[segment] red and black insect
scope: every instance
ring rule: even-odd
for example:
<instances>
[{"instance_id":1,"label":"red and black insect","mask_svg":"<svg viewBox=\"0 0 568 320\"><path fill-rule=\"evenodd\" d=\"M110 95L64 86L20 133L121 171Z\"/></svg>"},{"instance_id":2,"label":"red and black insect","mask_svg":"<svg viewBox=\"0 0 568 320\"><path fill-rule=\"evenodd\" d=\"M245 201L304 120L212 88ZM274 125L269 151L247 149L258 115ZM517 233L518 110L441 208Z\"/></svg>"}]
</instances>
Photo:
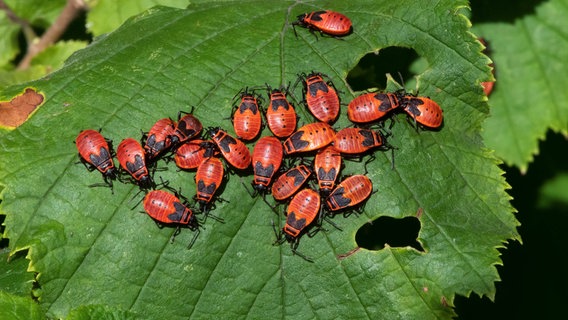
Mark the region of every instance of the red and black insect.
<instances>
[{"instance_id":1,"label":"red and black insect","mask_svg":"<svg viewBox=\"0 0 568 320\"><path fill-rule=\"evenodd\" d=\"M325 196L331 192L335 185L335 182L339 174L342 164L342 158L340 153L332 146L328 146L319 150L314 159L314 170L318 183L321 194Z\"/></svg>"},{"instance_id":2,"label":"red and black insect","mask_svg":"<svg viewBox=\"0 0 568 320\"><path fill-rule=\"evenodd\" d=\"M360 95L354 99L349 103L347 113L350 121L358 123L369 123L380 119L387 115L391 111L398 107L400 104L398 98L399 95L394 93L387 93L373 92Z\"/></svg>"},{"instance_id":3,"label":"red and black insect","mask_svg":"<svg viewBox=\"0 0 568 320\"><path fill-rule=\"evenodd\" d=\"M75 141L76 146L78 150L81 161L85 164L90 171L96 169L102 173L104 181L112 188L112 180L116 178L117 174L117 170L112 159L112 151L110 145L110 141L108 141L97 131L89 129L80 132Z\"/></svg>"},{"instance_id":4,"label":"red and black insect","mask_svg":"<svg viewBox=\"0 0 568 320\"><path fill-rule=\"evenodd\" d=\"M380 131L374 131L370 129L358 128L343 128L335 135L335 139L333 145L334 149L338 152L349 155L360 155L373 148L379 147L385 150L390 149L390 146L386 143L386 139Z\"/></svg>"},{"instance_id":5,"label":"red and black insect","mask_svg":"<svg viewBox=\"0 0 568 320\"><path fill-rule=\"evenodd\" d=\"M166 150L171 147L172 143L171 139L174 135L175 129L176 124L169 118L164 118L157 121L152 127L149 132L142 137L142 139L146 155L148 160L153 160Z\"/></svg>"},{"instance_id":6,"label":"red and black insect","mask_svg":"<svg viewBox=\"0 0 568 320\"><path fill-rule=\"evenodd\" d=\"M284 91L277 89L272 90L267 85L270 101L266 111L266 118L269 128L276 137L283 138L290 136L296 129L297 121L297 116L294 108L288 100Z\"/></svg>"},{"instance_id":7,"label":"red and black insect","mask_svg":"<svg viewBox=\"0 0 568 320\"><path fill-rule=\"evenodd\" d=\"M259 139L253 150L252 157L252 164L254 172L253 185L254 189L259 192L265 192L267 191L273 176L279 169L281 165L283 157L283 148L281 143L276 137L266 136Z\"/></svg>"},{"instance_id":8,"label":"red and black insect","mask_svg":"<svg viewBox=\"0 0 568 320\"><path fill-rule=\"evenodd\" d=\"M195 198L200 205L200 211L207 213L208 209L207 207L211 202L217 191L223 182L224 172L224 168L220 159L216 157L211 157L205 159L199 166L195 178L197 189L196 196Z\"/></svg>"},{"instance_id":9,"label":"red and black insect","mask_svg":"<svg viewBox=\"0 0 568 320\"><path fill-rule=\"evenodd\" d=\"M487 81L481 82L485 95L488 96L490 95L492 91L495 84L495 80L493 81ZM482 52L487 55L491 54L488 43L484 39L480 37L478 39L485 48ZM495 65L492 61L489 65L492 69L491 68L491 72L494 78L495 78Z\"/></svg>"},{"instance_id":10,"label":"red and black insect","mask_svg":"<svg viewBox=\"0 0 568 320\"><path fill-rule=\"evenodd\" d=\"M298 255L310 262L314 261L298 252L297 249L301 235L305 233L307 229L316 219L319 220L320 208L320 195L312 189L306 188L297 193L292 199L288 206L287 211L286 223L281 232L277 233L275 228L275 231L277 239L275 244L281 244L285 241L289 241L293 253ZM309 234L309 236L313 236L313 234Z\"/></svg>"},{"instance_id":11,"label":"red and black insect","mask_svg":"<svg viewBox=\"0 0 568 320\"><path fill-rule=\"evenodd\" d=\"M351 208L360 204L369 198L373 190L373 186L371 181L366 175L353 175L342 181L326 198L325 205L328 210L334 212Z\"/></svg>"},{"instance_id":12,"label":"red and black insect","mask_svg":"<svg viewBox=\"0 0 568 320\"><path fill-rule=\"evenodd\" d=\"M120 143L117 149L117 157L122 168L129 173L139 186L144 189L154 188L154 183L150 175L145 162L145 153L143 148L138 141L132 138L127 138Z\"/></svg>"},{"instance_id":13,"label":"red and black insect","mask_svg":"<svg viewBox=\"0 0 568 320\"><path fill-rule=\"evenodd\" d=\"M332 127L328 124L324 122L318 122L309 124L302 127L288 138L284 143L284 150L287 155L299 152L306 152L316 150L324 147L333 142L336 134Z\"/></svg>"},{"instance_id":14,"label":"red and black insect","mask_svg":"<svg viewBox=\"0 0 568 320\"><path fill-rule=\"evenodd\" d=\"M203 128L201 123L192 113L187 113L181 116L182 112L178 113L178 121L175 127L173 135L171 138L171 143L176 146L186 141L196 137L200 134Z\"/></svg>"},{"instance_id":15,"label":"red and black insect","mask_svg":"<svg viewBox=\"0 0 568 320\"><path fill-rule=\"evenodd\" d=\"M293 196L302 186L308 179L313 172L305 165L300 165L289 170L281 175L273 182L272 187L272 194L275 200L280 201L286 200Z\"/></svg>"},{"instance_id":16,"label":"red and black insect","mask_svg":"<svg viewBox=\"0 0 568 320\"><path fill-rule=\"evenodd\" d=\"M182 169L189 170L197 169L204 159L214 156L219 152L212 141L206 141L199 139L188 141L181 145L175 152L174 159L178 168Z\"/></svg>"},{"instance_id":17,"label":"red and black insect","mask_svg":"<svg viewBox=\"0 0 568 320\"><path fill-rule=\"evenodd\" d=\"M260 133L262 125L262 117L261 117L259 101L256 94L248 92L248 88L240 91L240 102L238 106L235 106L235 112L232 119L235 132L238 138L244 140L253 140Z\"/></svg>"},{"instance_id":18,"label":"red and black insect","mask_svg":"<svg viewBox=\"0 0 568 320\"><path fill-rule=\"evenodd\" d=\"M436 129L441 127L443 120L443 112L440 106L434 101L427 97L421 97L408 94L401 99L401 106L406 113L414 120L415 125L417 124L427 128Z\"/></svg>"},{"instance_id":19,"label":"red and black insect","mask_svg":"<svg viewBox=\"0 0 568 320\"><path fill-rule=\"evenodd\" d=\"M303 92L304 102L314 117L322 122L333 123L338 117L340 109L340 100L335 87L331 81L325 82L323 73L313 72L310 75L300 74L297 82L302 79L303 83Z\"/></svg>"},{"instance_id":20,"label":"red and black insect","mask_svg":"<svg viewBox=\"0 0 568 320\"><path fill-rule=\"evenodd\" d=\"M352 33L353 29L351 20L348 17L341 13L329 10L322 11L318 11L302 14L297 17L297 21L293 22L294 31L297 37L295 29L296 25L307 28L312 32L318 31L322 34L326 34L335 37L339 37L348 35Z\"/></svg>"},{"instance_id":21,"label":"red and black insect","mask_svg":"<svg viewBox=\"0 0 568 320\"><path fill-rule=\"evenodd\" d=\"M209 128L208 132L212 140L216 144L224 158L226 159L229 164L238 169L245 169L249 167L251 163L251 155L249 150L244 143L240 140L231 136L225 131L220 128Z\"/></svg>"},{"instance_id":22,"label":"red and black insect","mask_svg":"<svg viewBox=\"0 0 568 320\"><path fill-rule=\"evenodd\" d=\"M177 229L172 236L171 241L173 242L176 235L179 234L181 226L184 226L195 232L195 235L189 244L188 249L193 245L199 233L199 224L192 210L186 204L181 202L177 196L165 191L159 190L153 190L146 195L143 201L143 205L146 213L156 221L160 225L176 225Z\"/></svg>"}]
</instances>

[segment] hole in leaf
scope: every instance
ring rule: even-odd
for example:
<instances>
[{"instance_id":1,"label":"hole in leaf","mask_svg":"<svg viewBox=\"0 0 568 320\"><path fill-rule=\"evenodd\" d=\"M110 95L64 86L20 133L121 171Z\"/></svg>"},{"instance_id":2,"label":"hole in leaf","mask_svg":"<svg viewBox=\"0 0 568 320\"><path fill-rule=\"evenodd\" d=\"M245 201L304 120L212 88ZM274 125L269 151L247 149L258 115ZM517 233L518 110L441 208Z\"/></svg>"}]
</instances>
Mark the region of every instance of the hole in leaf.
<instances>
[{"instance_id":1,"label":"hole in leaf","mask_svg":"<svg viewBox=\"0 0 568 320\"><path fill-rule=\"evenodd\" d=\"M418 218L414 217L397 218L387 217L381 217L371 222L367 223L360 228L356 234L356 241L359 247L365 248L369 250L382 250L387 243L391 247L405 247L409 246L419 251L425 252L421 245L417 240L420 224Z\"/></svg>"},{"instance_id":2,"label":"hole in leaf","mask_svg":"<svg viewBox=\"0 0 568 320\"><path fill-rule=\"evenodd\" d=\"M375 88L383 91L386 87L386 74L390 73L393 78L400 82L399 73L405 81L412 78L426 69L426 66L422 68L423 63L417 64L419 56L414 49L401 47L388 47L380 50L378 53L369 53L362 58L357 65L351 70L347 76L347 81L353 91L361 91L366 89Z\"/></svg>"},{"instance_id":3,"label":"hole in leaf","mask_svg":"<svg viewBox=\"0 0 568 320\"><path fill-rule=\"evenodd\" d=\"M2 235L4 234L5 230L4 219L5 221L5 215L0 215L0 253L2 250L3 249L8 247L8 238L3 238ZM0 205L2 202L2 200L0 200ZM1 186L0 189L2 189Z\"/></svg>"}]
</instances>

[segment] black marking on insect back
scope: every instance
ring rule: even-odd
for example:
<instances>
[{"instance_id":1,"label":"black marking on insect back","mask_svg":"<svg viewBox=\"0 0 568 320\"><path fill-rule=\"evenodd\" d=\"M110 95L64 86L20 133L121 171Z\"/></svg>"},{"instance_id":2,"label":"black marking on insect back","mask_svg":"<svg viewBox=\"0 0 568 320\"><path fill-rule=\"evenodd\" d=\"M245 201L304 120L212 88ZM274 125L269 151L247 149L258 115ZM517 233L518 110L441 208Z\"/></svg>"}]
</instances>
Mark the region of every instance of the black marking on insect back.
<instances>
[{"instance_id":1,"label":"black marking on insect back","mask_svg":"<svg viewBox=\"0 0 568 320\"><path fill-rule=\"evenodd\" d=\"M324 181L334 181L337 175L336 169L334 168L333 168L326 172L323 168L319 168L317 177L318 177L319 180Z\"/></svg>"},{"instance_id":2,"label":"black marking on insect back","mask_svg":"<svg viewBox=\"0 0 568 320\"><path fill-rule=\"evenodd\" d=\"M316 97L318 91L322 91L322 92L326 93L329 91L329 87L328 86L325 82L320 80L320 81L315 82L310 84L308 87L309 94L313 97Z\"/></svg>"},{"instance_id":3,"label":"black marking on insect back","mask_svg":"<svg viewBox=\"0 0 568 320\"><path fill-rule=\"evenodd\" d=\"M284 99L280 99L276 100L273 100L271 105L271 109L274 111L276 111L280 108L285 108L283 109L288 110L290 106L289 106L288 102Z\"/></svg>"},{"instance_id":4,"label":"black marking on insect back","mask_svg":"<svg viewBox=\"0 0 568 320\"><path fill-rule=\"evenodd\" d=\"M176 211L168 215L168 219L169 219L174 222L180 222L186 209L186 207L180 203L179 202L175 202L173 203L175 210Z\"/></svg>"},{"instance_id":5,"label":"black marking on insect back","mask_svg":"<svg viewBox=\"0 0 568 320\"><path fill-rule=\"evenodd\" d=\"M391 101L388 96L387 94L381 93L377 93L374 97L375 99L380 101L381 102L378 108L379 111L384 112L388 111L393 108Z\"/></svg>"},{"instance_id":6,"label":"black marking on insect back","mask_svg":"<svg viewBox=\"0 0 568 320\"><path fill-rule=\"evenodd\" d=\"M414 98L408 98L406 102L405 100L405 107L414 117L422 115L421 114L421 112L417 106L424 104L424 101L420 99Z\"/></svg>"},{"instance_id":7,"label":"black marking on insect back","mask_svg":"<svg viewBox=\"0 0 568 320\"><path fill-rule=\"evenodd\" d=\"M287 173L286 174L287 177L293 177L294 179L293 185L296 187L302 184L305 180L304 176L302 175L298 169L294 169L296 170L292 170Z\"/></svg>"},{"instance_id":8,"label":"black marking on insect back","mask_svg":"<svg viewBox=\"0 0 568 320\"><path fill-rule=\"evenodd\" d=\"M311 19L313 21L321 21L324 19L320 16L323 14L326 14L326 11L317 11L312 14Z\"/></svg>"},{"instance_id":9,"label":"black marking on insect back","mask_svg":"<svg viewBox=\"0 0 568 320\"><path fill-rule=\"evenodd\" d=\"M159 153L165 149L166 147L166 140L156 142L156 137L154 134L147 138L146 145L150 150L150 152L155 154Z\"/></svg>"},{"instance_id":10,"label":"black marking on insect back","mask_svg":"<svg viewBox=\"0 0 568 320\"><path fill-rule=\"evenodd\" d=\"M309 142L301 139L304 134L304 131L299 131L295 133L289 138L289 140L292 144L295 150L302 150L306 148L309 144Z\"/></svg>"},{"instance_id":11,"label":"black marking on insect back","mask_svg":"<svg viewBox=\"0 0 568 320\"><path fill-rule=\"evenodd\" d=\"M236 140L232 137L228 135L226 135L221 139L219 140L218 144L222 151L226 152L230 152L231 150L230 144L231 145L235 145L237 144Z\"/></svg>"},{"instance_id":12,"label":"black marking on insect back","mask_svg":"<svg viewBox=\"0 0 568 320\"><path fill-rule=\"evenodd\" d=\"M244 101L240 104L239 109L239 111L242 115L246 110L250 110L255 116L258 112L258 106L256 103L248 101Z\"/></svg>"},{"instance_id":13,"label":"black marking on insect back","mask_svg":"<svg viewBox=\"0 0 568 320\"><path fill-rule=\"evenodd\" d=\"M266 167L262 166L262 163L258 161L255 163L254 170L255 174L258 176L262 177L266 177L268 178L272 176L274 172L274 165L272 164Z\"/></svg>"},{"instance_id":14,"label":"black marking on insect back","mask_svg":"<svg viewBox=\"0 0 568 320\"><path fill-rule=\"evenodd\" d=\"M211 184L206 186L203 180L199 180L197 184L197 188L198 192L210 195L213 195L217 188L216 184L215 183L211 183Z\"/></svg>"},{"instance_id":15,"label":"black marking on insect back","mask_svg":"<svg viewBox=\"0 0 568 320\"><path fill-rule=\"evenodd\" d=\"M179 121L177 125L177 131L181 132L181 134L185 137L189 137L193 136L198 132L193 128L187 128L187 122L185 121Z\"/></svg>"},{"instance_id":16,"label":"black marking on insect back","mask_svg":"<svg viewBox=\"0 0 568 320\"><path fill-rule=\"evenodd\" d=\"M352 200L343 196L345 192L345 191L344 187L338 187L329 197L327 201L331 203L335 202L337 204L338 208L343 208L348 207Z\"/></svg>"},{"instance_id":17,"label":"black marking on insect back","mask_svg":"<svg viewBox=\"0 0 568 320\"><path fill-rule=\"evenodd\" d=\"M296 219L296 215L295 212L290 212L287 217L287 219L286 223L292 227L298 230L302 230L306 225L306 218Z\"/></svg>"},{"instance_id":18,"label":"black marking on insect back","mask_svg":"<svg viewBox=\"0 0 568 320\"><path fill-rule=\"evenodd\" d=\"M127 168L130 173L134 173L145 167L145 163L143 158L139 155L137 155L139 154L135 155L135 161L133 162L127 162L126 164Z\"/></svg>"},{"instance_id":19,"label":"black marking on insect back","mask_svg":"<svg viewBox=\"0 0 568 320\"><path fill-rule=\"evenodd\" d=\"M91 154L90 156L90 160L93 165L101 170L103 170L110 166L111 162L110 161L110 155L106 148L102 147L101 147L99 151L99 155Z\"/></svg>"},{"instance_id":20,"label":"black marking on insect back","mask_svg":"<svg viewBox=\"0 0 568 320\"><path fill-rule=\"evenodd\" d=\"M369 130L360 130L359 133L364 139L361 144L365 147L371 147L375 144L373 132Z\"/></svg>"},{"instance_id":21,"label":"black marking on insect back","mask_svg":"<svg viewBox=\"0 0 568 320\"><path fill-rule=\"evenodd\" d=\"M152 135L150 135L146 141L146 146L147 146L151 148L155 148L154 147L156 144L156 137L153 133Z\"/></svg>"}]
</instances>

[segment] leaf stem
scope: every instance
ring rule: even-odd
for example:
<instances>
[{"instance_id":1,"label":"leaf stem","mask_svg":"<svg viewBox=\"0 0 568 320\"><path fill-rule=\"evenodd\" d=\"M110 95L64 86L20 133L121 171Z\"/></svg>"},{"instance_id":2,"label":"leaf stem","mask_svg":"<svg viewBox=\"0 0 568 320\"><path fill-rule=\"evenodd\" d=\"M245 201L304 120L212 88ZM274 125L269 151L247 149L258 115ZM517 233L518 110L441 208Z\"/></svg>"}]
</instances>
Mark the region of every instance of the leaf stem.
<instances>
[{"instance_id":1,"label":"leaf stem","mask_svg":"<svg viewBox=\"0 0 568 320\"><path fill-rule=\"evenodd\" d=\"M62 11L55 21L42 35L39 39L35 38L30 42L28 42L28 49L25 55L20 62L17 69L22 70L27 69L30 65L33 58L38 54L58 40L79 12L85 9L86 7L84 0L68 0Z\"/></svg>"},{"instance_id":2,"label":"leaf stem","mask_svg":"<svg viewBox=\"0 0 568 320\"><path fill-rule=\"evenodd\" d=\"M21 26L22 28L27 41L29 42L36 37L37 37L30 24L27 20L21 18L6 4L4 0L0 0L0 10L1 10L5 11L6 15L12 22Z\"/></svg>"}]
</instances>

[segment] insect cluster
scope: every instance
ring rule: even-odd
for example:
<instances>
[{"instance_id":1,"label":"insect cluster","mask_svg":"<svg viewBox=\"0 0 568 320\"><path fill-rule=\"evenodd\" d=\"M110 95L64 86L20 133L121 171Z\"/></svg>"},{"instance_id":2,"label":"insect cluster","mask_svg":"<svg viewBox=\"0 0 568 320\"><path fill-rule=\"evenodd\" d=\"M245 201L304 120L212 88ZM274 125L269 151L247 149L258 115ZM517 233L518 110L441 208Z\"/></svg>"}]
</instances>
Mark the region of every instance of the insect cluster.
<instances>
[{"instance_id":1,"label":"insect cluster","mask_svg":"<svg viewBox=\"0 0 568 320\"><path fill-rule=\"evenodd\" d=\"M96 169L102 173L105 184L112 188L114 180L136 183L145 193L143 208L158 224L176 226L172 241L183 226L195 231L190 247L199 233L199 227L215 208L214 203L220 187L228 177L226 172L253 173L251 196L262 196L272 210L279 214L278 207L268 204L266 196L271 194L277 204L286 204L286 223L280 231L273 225L276 240L274 244L290 243L293 253L312 261L297 250L302 234L311 236L321 229L324 220L339 229L331 219L340 212L346 216L360 208L373 192L373 183L365 173L339 178L344 158L360 158L376 150L390 150L383 122L398 111L406 112L416 128L440 128L443 118L442 111L438 104L429 98L412 95L402 90L392 93L373 92L361 94L348 104L347 116L355 125L337 130L332 126L339 117L341 106L340 94L328 76L318 72L300 73L293 87L273 89L267 84L262 87L247 87L235 95L232 120L234 135L219 127L203 128L201 122L191 113L179 113L177 121L167 118L158 120L139 142L132 138L123 139L114 153L111 143L96 130L83 130L75 141L81 160L92 170ZM196 193L193 198L198 208L192 208L188 199L177 193L165 183L156 184L153 177L158 159L173 159L181 170L195 170ZM294 24L335 37L343 36L352 32L351 22L345 15L331 11L318 11L298 16ZM299 119L292 101L306 107L314 119L301 119L303 125L297 130ZM264 127L263 118L272 135L258 138ZM300 83L302 87L302 98L299 102L293 93ZM263 108L265 99L257 91L266 90L268 104ZM119 160L120 168L114 167L113 156ZM252 154L245 143L254 143ZM195 214L203 214L201 221Z\"/></svg>"}]
</instances>

